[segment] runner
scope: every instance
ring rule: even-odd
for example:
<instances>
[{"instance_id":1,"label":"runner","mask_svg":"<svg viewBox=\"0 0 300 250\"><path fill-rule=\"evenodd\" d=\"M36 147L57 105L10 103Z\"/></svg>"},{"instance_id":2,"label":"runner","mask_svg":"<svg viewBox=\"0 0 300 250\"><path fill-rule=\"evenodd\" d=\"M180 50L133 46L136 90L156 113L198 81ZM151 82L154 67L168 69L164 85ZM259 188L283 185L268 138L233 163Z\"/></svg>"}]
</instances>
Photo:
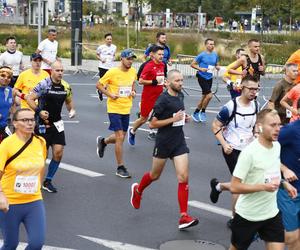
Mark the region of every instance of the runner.
<instances>
[{"instance_id":1,"label":"runner","mask_svg":"<svg viewBox=\"0 0 300 250\"><path fill-rule=\"evenodd\" d=\"M40 188L44 172L46 155L46 144L44 139L33 135L35 124L34 112L29 109L21 109L16 111L13 118L13 122L16 132L12 135L4 140L0 145L0 225L4 242L1 250L17 249L19 242L19 234L20 224L23 223L26 230L28 242L26 249L41 249L45 241L46 227L45 209Z\"/></svg>"},{"instance_id":2,"label":"runner","mask_svg":"<svg viewBox=\"0 0 300 250\"><path fill-rule=\"evenodd\" d=\"M48 32L48 37L41 42L38 46L38 47L36 51L37 54L41 54L43 60L41 68L49 73L50 76L51 74L51 64L57 60L58 59L57 55L58 49L58 42L56 41L57 35L57 33L55 29L49 29Z\"/></svg>"},{"instance_id":3,"label":"runner","mask_svg":"<svg viewBox=\"0 0 300 250\"><path fill-rule=\"evenodd\" d=\"M248 249L253 240L254 236L258 233L259 237L265 241L265 248L275 250L284 250L284 230L281 215L277 207L276 197L277 191L281 182L280 164L280 145L277 140L281 124L276 110L264 109L258 114L257 121L257 125L259 129L259 136L242 151L236 165L231 182L231 193L240 194L235 208L236 212L232 224L232 233L230 250L243 249ZM288 183L282 183L291 197L295 198L297 194L297 190Z\"/></svg>"},{"instance_id":4,"label":"runner","mask_svg":"<svg viewBox=\"0 0 300 250\"><path fill-rule=\"evenodd\" d=\"M123 156L123 144L125 136L129 126L129 118L133 99L136 94L135 90L136 70L131 67L134 59L136 56L130 49L122 50L121 57L121 62L119 67L111 68L99 81L96 86L101 92L107 96L107 111L110 122L109 130L115 132L106 138L99 136L97 138L97 153L100 158L103 158L105 149L108 144L115 144L115 153L117 164L117 168L116 175L123 178L130 178L131 176L124 165Z\"/></svg>"},{"instance_id":5,"label":"runner","mask_svg":"<svg viewBox=\"0 0 300 250\"><path fill-rule=\"evenodd\" d=\"M14 91L17 97L21 98L21 108L30 108L25 99L25 96L29 94L38 83L49 76L47 72L41 69L42 56L39 54L33 53L30 58L31 62L31 68L26 70L21 73L14 87Z\"/></svg>"},{"instance_id":6,"label":"runner","mask_svg":"<svg viewBox=\"0 0 300 250\"><path fill-rule=\"evenodd\" d=\"M56 193L57 190L52 183L53 178L59 167L63 154L64 147L66 144L65 140L64 125L61 115L62 107L65 102L66 107L69 112L69 118L74 118L76 113L74 107L72 99L72 92L69 84L62 79L63 75L63 67L61 61L55 61L52 65L51 76L41 81L33 90L31 94L26 98L29 105L36 113L38 123L37 124L37 133L46 139L47 149L51 146L52 150L52 159L49 165L47 174L42 186L43 189L51 193ZM38 100L38 107L36 104L35 100Z\"/></svg>"},{"instance_id":7,"label":"runner","mask_svg":"<svg viewBox=\"0 0 300 250\"><path fill-rule=\"evenodd\" d=\"M150 53L152 49L151 47L153 46L157 46L162 47L164 51L163 55L163 59L162 61L167 65L172 66L172 62L170 60L171 54L169 46L167 44L167 37L165 33L163 32L158 32L156 35L156 44L149 45L144 54L144 59L147 59L150 55Z\"/></svg>"},{"instance_id":8,"label":"runner","mask_svg":"<svg viewBox=\"0 0 300 250\"><path fill-rule=\"evenodd\" d=\"M295 199L291 199L283 189L279 189L277 197L278 206L282 214L283 223L285 230L285 241L287 246L289 250L296 250L300 249L300 180L299 182L300 174L300 167L299 163L300 149L300 119L299 115L297 120L281 128L279 135L278 140L281 145L281 154L280 156L282 164L285 164L281 167L284 178L292 184L297 190L298 195ZM298 110L300 114L300 98L297 104Z\"/></svg>"},{"instance_id":9,"label":"runner","mask_svg":"<svg viewBox=\"0 0 300 250\"><path fill-rule=\"evenodd\" d=\"M280 103L283 107L284 108L288 110L292 113L292 118L291 116L290 122L297 120L299 115L299 112L297 108L297 103L300 97L300 85L298 84L292 88L281 100ZM289 104L292 103L292 106Z\"/></svg>"},{"instance_id":10,"label":"runner","mask_svg":"<svg viewBox=\"0 0 300 250\"><path fill-rule=\"evenodd\" d=\"M228 70L236 70L240 67L242 67L243 71L238 74L240 74L242 78L248 75L253 76L260 80L260 76L265 74L265 63L264 58L260 53L260 41L256 39L250 39L248 42L248 47L249 53L250 54L241 56L236 62L231 65L231 67L228 67Z\"/></svg>"},{"instance_id":11,"label":"runner","mask_svg":"<svg viewBox=\"0 0 300 250\"><path fill-rule=\"evenodd\" d=\"M299 49L293 53L289 58L286 63L286 64L293 63L297 64L298 66L298 72L300 72L300 49ZM300 83L300 74L299 74L295 82L298 83Z\"/></svg>"},{"instance_id":12,"label":"runner","mask_svg":"<svg viewBox=\"0 0 300 250\"><path fill-rule=\"evenodd\" d=\"M23 53L17 50L17 44L15 36L11 36L6 39L6 51L0 55L0 66L7 66L13 69L13 76L11 80L9 85L13 88L16 81L20 73L23 69L24 68L23 61Z\"/></svg>"},{"instance_id":13,"label":"runner","mask_svg":"<svg viewBox=\"0 0 300 250\"><path fill-rule=\"evenodd\" d=\"M192 217L187 214L188 204L188 195L189 191L188 180L188 156L189 150L186 144L183 129L184 122L189 120L190 117L186 114L183 101L183 95L181 91L183 83L183 75L177 70L170 70L168 76L166 83L168 90L161 94L155 104L153 111L152 118L149 125L150 128L158 128L158 131L153 152L153 159L152 168L150 172L144 174L139 184L137 183L132 184L131 191L131 204L135 209L139 209L143 191L146 187L159 178L164 168L168 158L172 159L175 168L178 181L178 199L180 211L179 229L184 229L198 224L198 219Z\"/></svg>"},{"instance_id":14,"label":"runner","mask_svg":"<svg viewBox=\"0 0 300 250\"><path fill-rule=\"evenodd\" d=\"M241 84L242 88L241 96L226 103L222 108L212 124L212 130L222 147L222 152L230 172L232 174L234 170L240 153L254 138L253 130L256 122L256 115L258 111L258 104L255 98L256 94L259 90L257 81L251 77L248 76L243 79ZM213 203L217 203L220 193L223 191L230 191L230 183L221 183L215 178L210 181L211 187L210 199ZM234 209L238 195L232 194L232 207L233 217L235 212ZM232 219L228 221L227 226L231 226Z\"/></svg>"},{"instance_id":15,"label":"runner","mask_svg":"<svg viewBox=\"0 0 300 250\"><path fill-rule=\"evenodd\" d=\"M135 145L135 135L138 128L147 122L149 114L150 114L159 95L162 93L163 89L165 74L165 65L162 61L163 57L163 48L158 46L152 48L152 55L153 59L146 64L143 69L140 76L139 81L140 84L144 85L141 100L140 117L134 122L133 127L128 129L128 143L131 145ZM155 139L155 135L153 132L148 135L148 139Z\"/></svg>"},{"instance_id":16,"label":"runner","mask_svg":"<svg viewBox=\"0 0 300 250\"><path fill-rule=\"evenodd\" d=\"M115 56L117 48L113 43L112 45L112 34L110 33L104 34L105 44L100 45L97 49L96 52L97 59L99 60L99 68L98 66L99 72L99 77L102 78L107 71L112 67L113 67L113 63L115 59ZM102 101L103 99L103 94L98 89L97 91L99 98L99 100Z\"/></svg>"},{"instance_id":17,"label":"runner","mask_svg":"<svg viewBox=\"0 0 300 250\"><path fill-rule=\"evenodd\" d=\"M268 104L268 108L277 110L279 115L280 116L282 125L288 124L292 114L290 111L283 108L280 104L281 99L288 93L295 84L295 81L298 75L298 65L296 64L286 64L285 67L285 74L284 78L277 82L273 88L272 95L270 99Z\"/></svg>"},{"instance_id":18,"label":"runner","mask_svg":"<svg viewBox=\"0 0 300 250\"><path fill-rule=\"evenodd\" d=\"M218 70L220 69L219 62L219 58L216 52L214 52L214 48L215 44L213 39L209 38L205 40L205 44L206 50L202 52L195 58L191 64L191 67L198 70L196 75L198 79L198 82L202 90L202 97L197 106L197 107L192 115L193 120L196 122L206 122L206 115L205 111L212 97L211 87L212 89L213 76L212 71L214 68Z\"/></svg>"},{"instance_id":19,"label":"runner","mask_svg":"<svg viewBox=\"0 0 300 250\"><path fill-rule=\"evenodd\" d=\"M4 138L8 137L11 133L8 127L8 122L10 114L11 109L13 104L13 94L12 87L8 86L13 75L13 71L9 67L5 66L1 66L3 67L0 67L0 143Z\"/></svg>"},{"instance_id":20,"label":"runner","mask_svg":"<svg viewBox=\"0 0 300 250\"><path fill-rule=\"evenodd\" d=\"M231 97L231 99L235 99L234 98L241 95L241 85L240 87L241 82L241 78L240 74L242 71L242 67L237 68L237 70L234 70L230 69L232 65L234 62L227 66L225 73L224 71L223 80L227 85L227 88L230 93ZM241 48L236 50L235 56L237 60L238 60L243 54L244 56L245 50Z\"/></svg>"}]
</instances>

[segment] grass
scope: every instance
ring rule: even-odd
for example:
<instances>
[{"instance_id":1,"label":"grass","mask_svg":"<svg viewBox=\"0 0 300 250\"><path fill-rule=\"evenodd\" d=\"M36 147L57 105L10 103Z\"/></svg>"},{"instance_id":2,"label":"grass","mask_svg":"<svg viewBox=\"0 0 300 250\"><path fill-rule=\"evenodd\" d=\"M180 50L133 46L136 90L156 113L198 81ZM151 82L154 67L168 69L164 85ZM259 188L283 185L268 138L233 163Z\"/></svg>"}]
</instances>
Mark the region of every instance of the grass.
<instances>
[{"instance_id":1,"label":"grass","mask_svg":"<svg viewBox=\"0 0 300 250\"><path fill-rule=\"evenodd\" d=\"M265 34L262 36L259 34L235 33L225 32L210 32L206 31L200 34L196 31L186 30L182 30L174 32L170 30L166 30L168 37L168 44L171 49L173 60L177 54L196 55L204 49L204 40L209 37L216 39L216 50L219 55L221 60L221 64L226 65L232 61L235 50L241 47L246 48L246 42L251 38L263 39L262 53L265 57L268 63L280 64L284 64L288 57L299 48L300 40L300 32L289 35L283 35ZM98 44L103 43L103 37L105 33L111 32L113 35L113 40L118 48L118 53L126 47L126 28L107 25L98 25L92 28L86 28L83 32L83 43L94 44L92 45L83 45L83 59L96 59L95 51ZM14 26L0 25L0 40L3 44L0 48L0 52L5 51L5 38L11 35L16 36L19 48L25 54L31 54L37 49L37 30L35 29L19 26ZM143 30L138 33L139 40L136 46L136 33L134 29L130 29L130 47L133 48L145 49L149 43L155 43L155 35L158 30ZM67 58L71 56L71 32L70 27L58 27L59 56ZM43 38L46 37L46 29L43 33Z\"/></svg>"}]
</instances>

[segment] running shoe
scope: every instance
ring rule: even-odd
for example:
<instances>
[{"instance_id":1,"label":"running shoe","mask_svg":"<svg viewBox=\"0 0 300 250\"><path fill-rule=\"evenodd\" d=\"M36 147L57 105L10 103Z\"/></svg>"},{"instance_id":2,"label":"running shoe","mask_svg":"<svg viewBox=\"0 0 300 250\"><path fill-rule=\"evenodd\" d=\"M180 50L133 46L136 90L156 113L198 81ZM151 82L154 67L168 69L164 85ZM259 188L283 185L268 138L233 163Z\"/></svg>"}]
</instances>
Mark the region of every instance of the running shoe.
<instances>
[{"instance_id":1,"label":"running shoe","mask_svg":"<svg viewBox=\"0 0 300 250\"><path fill-rule=\"evenodd\" d=\"M98 95L99 100L102 101L103 101L103 94L100 90L96 90Z\"/></svg>"},{"instance_id":2,"label":"running shoe","mask_svg":"<svg viewBox=\"0 0 300 250\"><path fill-rule=\"evenodd\" d=\"M57 189L55 188L50 180L46 180L43 182L42 189L50 193L57 193Z\"/></svg>"},{"instance_id":3,"label":"running shoe","mask_svg":"<svg viewBox=\"0 0 300 250\"><path fill-rule=\"evenodd\" d=\"M105 149L107 145L104 142L104 138L103 138L100 136L99 135L96 139L97 143L97 155L101 158L103 158Z\"/></svg>"},{"instance_id":4,"label":"running shoe","mask_svg":"<svg viewBox=\"0 0 300 250\"><path fill-rule=\"evenodd\" d=\"M212 178L210 182L211 190L210 195L210 199L213 203L217 203L219 196L221 192L222 191L218 191L216 188L217 184L218 186L219 181L215 178L213 180Z\"/></svg>"},{"instance_id":5,"label":"running shoe","mask_svg":"<svg viewBox=\"0 0 300 250\"><path fill-rule=\"evenodd\" d=\"M131 176L125 167L123 166L124 165L120 166L117 168L116 175L122 178L131 178Z\"/></svg>"},{"instance_id":6,"label":"running shoe","mask_svg":"<svg viewBox=\"0 0 300 250\"><path fill-rule=\"evenodd\" d=\"M199 221L198 219L190 216L186 214L187 215L182 215L179 220L179 224L178 228L181 230L183 230L190 227L197 225Z\"/></svg>"},{"instance_id":7,"label":"running shoe","mask_svg":"<svg viewBox=\"0 0 300 250\"><path fill-rule=\"evenodd\" d=\"M204 112L200 112L199 115L199 121L202 122L206 122L207 120L206 113Z\"/></svg>"},{"instance_id":8,"label":"running shoe","mask_svg":"<svg viewBox=\"0 0 300 250\"><path fill-rule=\"evenodd\" d=\"M199 112L195 113L195 112L191 115L192 117L192 119L196 122L200 122L199 115L200 117Z\"/></svg>"},{"instance_id":9,"label":"running shoe","mask_svg":"<svg viewBox=\"0 0 300 250\"><path fill-rule=\"evenodd\" d=\"M138 183L134 183L133 185L132 183L131 190L131 199L130 201L133 208L138 209L140 208L140 205L142 197L140 193L136 190L138 190L138 185L139 187Z\"/></svg>"},{"instance_id":10,"label":"running shoe","mask_svg":"<svg viewBox=\"0 0 300 250\"><path fill-rule=\"evenodd\" d=\"M150 132L147 137L149 140L154 141L156 138L156 133L154 132Z\"/></svg>"},{"instance_id":11,"label":"running shoe","mask_svg":"<svg viewBox=\"0 0 300 250\"><path fill-rule=\"evenodd\" d=\"M127 135L128 137L128 143L132 146L136 145L135 144L135 134L134 134L130 131L132 131L132 128L130 127L129 126Z\"/></svg>"}]
</instances>

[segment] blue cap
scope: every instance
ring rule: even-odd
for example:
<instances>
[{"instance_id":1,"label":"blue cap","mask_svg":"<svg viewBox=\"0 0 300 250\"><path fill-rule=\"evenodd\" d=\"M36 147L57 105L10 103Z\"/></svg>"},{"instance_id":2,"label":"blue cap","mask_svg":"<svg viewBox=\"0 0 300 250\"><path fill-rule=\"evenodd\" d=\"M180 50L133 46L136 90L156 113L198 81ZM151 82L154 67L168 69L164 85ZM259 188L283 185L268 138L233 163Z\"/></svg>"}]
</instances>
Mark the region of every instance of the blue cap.
<instances>
[{"instance_id":1,"label":"blue cap","mask_svg":"<svg viewBox=\"0 0 300 250\"><path fill-rule=\"evenodd\" d=\"M34 60L38 59L42 60L43 59L41 55L37 53L33 53L31 56L31 60L36 61Z\"/></svg>"},{"instance_id":2,"label":"blue cap","mask_svg":"<svg viewBox=\"0 0 300 250\"><path fill-rule=\"evenodd\" d=\"M122 51L121 54L121 58L137 58L133 51L130 49L126 49Z\"/></svg>"}]
</instances>

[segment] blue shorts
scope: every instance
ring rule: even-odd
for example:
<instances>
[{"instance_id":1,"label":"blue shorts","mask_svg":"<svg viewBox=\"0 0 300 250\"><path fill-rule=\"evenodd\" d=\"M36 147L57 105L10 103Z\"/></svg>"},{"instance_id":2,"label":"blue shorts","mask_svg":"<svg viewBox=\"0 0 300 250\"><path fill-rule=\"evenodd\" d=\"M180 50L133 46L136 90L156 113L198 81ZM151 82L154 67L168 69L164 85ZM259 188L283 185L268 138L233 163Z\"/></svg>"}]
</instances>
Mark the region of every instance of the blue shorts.
<instances>
[{"instance_id":1,"label":"blue shorts","mask_svg":"<svg viewBox=\"0 0 300 250\"><path fill-rule=\"evenodd\" d=\"M278 207L282 213L282 217L283 223L285 230L289 232L294 231L300 228L300 195L298 192L297 198L293 199L289 197L287 191L283 190L285 189L280 188L277 194L277 199Z\"/></svg>"},{"instance_id":2,"label":"blue shorts","mask_svg":"<svg viewBox=\"0 0 300 250\"><path fill-rule=\"evenodd\" d=\"M110 121L109 130L115 131L124 130L122 131L127 132L129 125L129 114L123 115L122 114L108 113L109 119Z\"/></svg>"}]
</instances>

